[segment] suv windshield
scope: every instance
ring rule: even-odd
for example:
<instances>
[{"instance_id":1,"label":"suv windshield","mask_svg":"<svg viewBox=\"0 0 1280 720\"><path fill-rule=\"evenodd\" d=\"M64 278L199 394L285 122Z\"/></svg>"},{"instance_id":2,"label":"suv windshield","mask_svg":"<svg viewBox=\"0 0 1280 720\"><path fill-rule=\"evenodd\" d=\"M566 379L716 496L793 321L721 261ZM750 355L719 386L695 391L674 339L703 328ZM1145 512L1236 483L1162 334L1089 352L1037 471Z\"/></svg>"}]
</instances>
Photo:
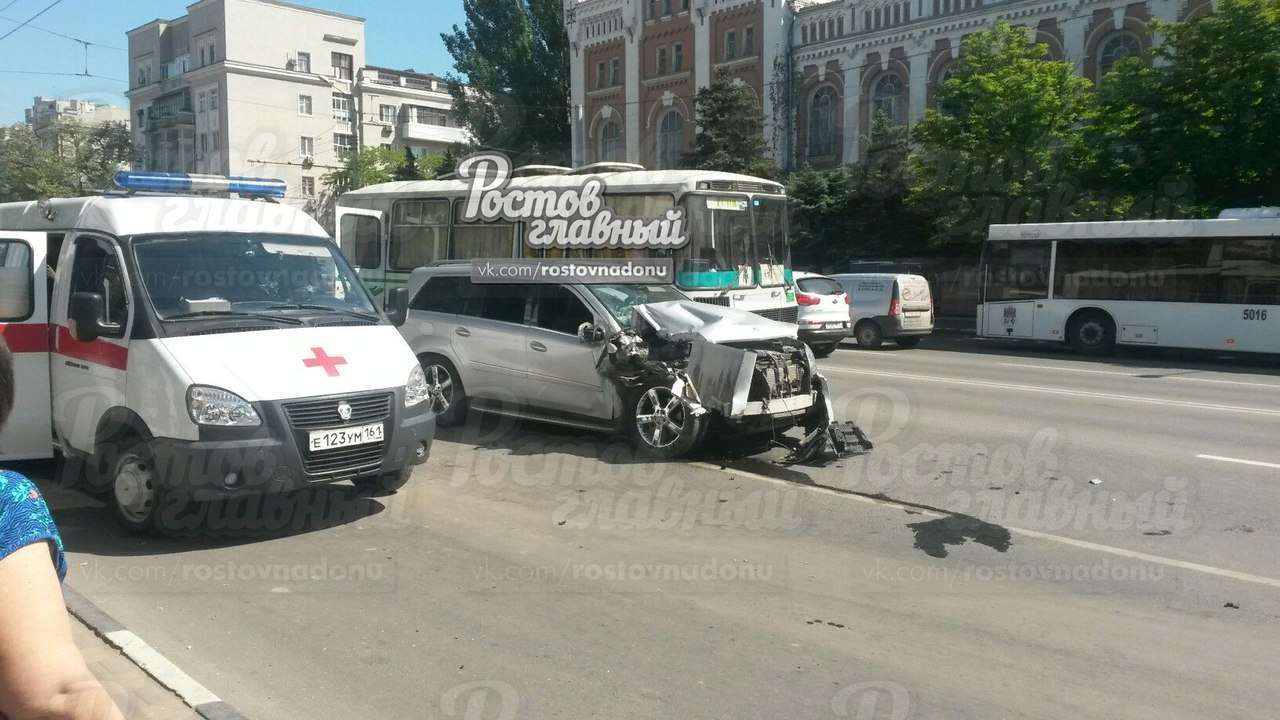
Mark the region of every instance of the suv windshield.
<instances>
[{"instance_id":1,"label":"suv windshield","mask_svg":"<svg viewBox=\"0 0 1280 720\"><path fill-rule=\"evenodd\" d=\"M671 285L620 285L590 285L586 286L608 311L622 328L630 328L635 305L684 300L689 298Z\"/></svg>"},{"instance_id":2,"label":"suv windshield","mask_svg":"<svg viewBox=\"0 0 1280 720\"><path fill-rule=\"evenodd\" d=\"M300 236L221 233L197 233L134 238L133 250L142 283L160 319L177 320L246 315L278 320L280 311L298 310L355 314L373 320L379 319L374 306L345 261L330 242L322 238Z\"/></svg>"}]
</instances>

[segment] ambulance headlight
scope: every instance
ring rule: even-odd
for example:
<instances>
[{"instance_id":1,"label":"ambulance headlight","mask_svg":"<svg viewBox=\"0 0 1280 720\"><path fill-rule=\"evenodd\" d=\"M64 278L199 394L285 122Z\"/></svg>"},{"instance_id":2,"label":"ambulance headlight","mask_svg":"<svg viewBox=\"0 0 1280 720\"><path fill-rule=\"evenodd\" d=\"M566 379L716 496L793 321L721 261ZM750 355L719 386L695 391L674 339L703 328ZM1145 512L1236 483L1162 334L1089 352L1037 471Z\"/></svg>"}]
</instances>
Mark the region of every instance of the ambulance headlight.
<instances>
[{"instance_id":1,"label":"ambulance headlight","mask_svg":"<svg viewBox=\"0 0 1280 720\"><path fill-rule=\"evenodd\" d=\"M261 419L249 402L231 392L217 388L197 385L189 388L187 395L189 415L197 425L231 427L261 426Z\"/></svg>"},{"instance_id":2,"label":"ambulance headlight","mask_svg":"<svg viewBox=\"0 0 1280 720\"><path fill-rule=\"evenodd\" d=\"M406 382L406 390L404 403L406 408L414 407L426 401L430 395L430 390L423 370L421 366L416 365L411 371Z\"/></svg>"}]
</instances>

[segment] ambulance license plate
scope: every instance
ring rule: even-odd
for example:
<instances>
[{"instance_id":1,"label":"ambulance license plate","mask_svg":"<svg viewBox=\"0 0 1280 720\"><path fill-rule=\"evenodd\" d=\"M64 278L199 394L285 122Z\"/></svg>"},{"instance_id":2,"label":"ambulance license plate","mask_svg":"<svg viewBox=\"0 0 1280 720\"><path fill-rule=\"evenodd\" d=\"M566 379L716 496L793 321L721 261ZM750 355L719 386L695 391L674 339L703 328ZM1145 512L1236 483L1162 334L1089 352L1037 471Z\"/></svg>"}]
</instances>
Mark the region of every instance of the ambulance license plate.
<instances>
[{"instance_id":1,"label":"ambulance license plate","mask_svg":"<svg viewBox=\"0 0 1280 720\"><path fill-rule=\"evenodd\" d=\"M384 426L381 422L364 426L332 430L312 431L309 435L309 447L312 452L376 443L384 440Z\"/></svg>"}]
</instances>

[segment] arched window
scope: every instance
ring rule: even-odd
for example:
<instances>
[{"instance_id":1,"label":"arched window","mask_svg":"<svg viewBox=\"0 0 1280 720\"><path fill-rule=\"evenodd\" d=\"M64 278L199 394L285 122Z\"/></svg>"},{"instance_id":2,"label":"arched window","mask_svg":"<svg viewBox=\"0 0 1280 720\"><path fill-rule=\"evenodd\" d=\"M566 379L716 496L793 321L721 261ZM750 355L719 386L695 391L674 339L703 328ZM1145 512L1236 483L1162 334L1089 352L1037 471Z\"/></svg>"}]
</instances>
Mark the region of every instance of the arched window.
<instances>
[{"instance_id":1,"label":"arched window","mask_svg":"<svg viewBox=\"0 0 1280 720\"><path fill-rule=\"evenodd\" d=\"M621 127L618 122L611 120L605 122L600 129L600 134L598 158L599 162L619 162L623 160Z\"/></svg>"},{"instance_id":2,"label":"arched window","mask_svg":"<svg viewBox=\"0 0 1280 720\"><path fill-rule=\"evenodd\" d=\"M684 136L683 119L677 111L669 110L662 117L659 127L657 147L657 169L675 169L679 167L684 145Z\"/></svg>"},{"instance_id":3,"label":"arched window","mask_svg":"<svg viewBox=\"0 0 1280 720\"><path fill-rule=\"evenodd\" d=\"M1108 36L1099 48L1097 62L1098 74L1099 78L1111 71L1119 61L1125 58L1142 55L1142 43L1133 32L1121 31Z\"/></svg>"},{"instance_id":4,"label":"arched window","mask_svg":"<svg viewBox=\"0 0 1280 720\"><path fill-rule=\"evenodd\" d=\"M827 157L835 154L837 138L836 121L837 96L833 88L827 86L818 90L813 97L810 106L808 156L813 157Z\"/></svg>"},{"instance_id":5,"label":"arched window","mask_svg":"<svg viewBox=\"0 0 1280 720\"><path fill-rule=\"evenodd\" d=\"M901 124L906 123L906 101L905 84L899 76L894 74L885 74L878 79L873 87L871 106L874 112L884 113L891 121Z\"/></svg>"}]
</instances>

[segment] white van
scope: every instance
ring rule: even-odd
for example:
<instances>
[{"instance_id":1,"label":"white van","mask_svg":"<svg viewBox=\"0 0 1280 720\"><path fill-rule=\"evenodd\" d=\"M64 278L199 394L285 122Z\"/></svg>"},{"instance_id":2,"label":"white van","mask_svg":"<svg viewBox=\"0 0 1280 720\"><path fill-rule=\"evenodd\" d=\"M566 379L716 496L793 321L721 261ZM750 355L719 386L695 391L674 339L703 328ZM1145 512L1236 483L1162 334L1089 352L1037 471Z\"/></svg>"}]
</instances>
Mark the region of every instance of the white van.
<instances>
[{"instance_id":1,"label":"white van","mask_svg":"<svg viewBox=\"0 0 1280 720\"><path fill-rule=\"evenodd\" d=\"M900 347L913 348L925 337L933 333L934 313L931 291L927 279L919 275L879 273L855 273L831 275L850 296L850 318L853 325L853 335L860 347L879 348L885 339L894 340Z\"/></svg>"},{"instance_id":2,"label":"white van","mask_svg":"<svg viewBox=\"0 0 1280 720\"><path fill-rule=\"evenodd\" d=\"M0 438L0 462L53 457L56 450L108 494L114 514L127 530L145 533L163 526L167 515L190 499L205 500L249 493L278 492L345 479L383 491L398 490L429 453L435 422L422 369L394 326L380 313L331 239L315 221L296 209L260 200L120 193L93 197L0 205L0 332L15 357L17 405ZM193 188L191 178L155 173L120 173L117 184L154 190ZM259 182L223 178L223 191L282 196L283 185L263 191ZM220 186L206 176L194 184Z\"/></svg>"}]
</instances>

